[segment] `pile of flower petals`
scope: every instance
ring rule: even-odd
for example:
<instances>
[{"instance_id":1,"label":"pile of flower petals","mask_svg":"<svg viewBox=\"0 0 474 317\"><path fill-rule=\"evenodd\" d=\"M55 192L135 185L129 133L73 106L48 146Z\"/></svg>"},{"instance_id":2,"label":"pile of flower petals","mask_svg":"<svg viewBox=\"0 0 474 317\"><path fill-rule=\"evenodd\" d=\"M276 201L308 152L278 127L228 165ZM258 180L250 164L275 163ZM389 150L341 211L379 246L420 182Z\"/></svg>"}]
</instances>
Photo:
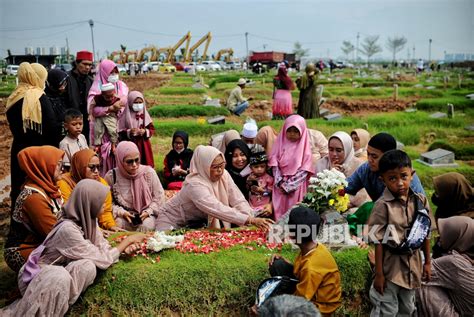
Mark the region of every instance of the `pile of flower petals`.
<instances>
[{"instance_id":1,"label":"pile of flower petals","mask_svg":"<svg viewBox=\"0 0 474 317\"><path fill-rule=\"evenodd\" d=\"M228 249L237 245L243 245L250 250L255 250L254 245L272 250L276 248L281 248L281 244L269 243L266 238L266 232L261 230L231 230L213 231L201 230L199 231L192 231L185 233L183 241L177 244L176 249L183 253L196 253L207 254L211 252L217 252L222 249Z\"/></svg>"}]
</instances>

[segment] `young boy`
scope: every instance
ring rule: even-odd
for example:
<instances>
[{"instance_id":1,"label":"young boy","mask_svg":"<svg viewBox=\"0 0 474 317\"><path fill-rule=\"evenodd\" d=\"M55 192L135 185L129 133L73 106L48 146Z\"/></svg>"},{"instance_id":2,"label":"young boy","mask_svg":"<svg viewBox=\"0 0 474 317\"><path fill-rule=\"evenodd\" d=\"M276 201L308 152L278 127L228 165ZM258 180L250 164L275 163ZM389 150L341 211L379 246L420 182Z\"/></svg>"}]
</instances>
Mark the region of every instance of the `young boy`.
<instances>
[{"instance_id":1,"label":"young boy","mask_svg":"<svg viewBox=\"0 0 474 317\"><path fill-rule=\"evenodd\" d=\"M88 145L85 137L82 133L83 127L83 114L77 109L72 108L65 111L64 128L67 132L67 134L60 143L59 148L65 151L63 162L64 171L68 172L70 168L70 162L73 155L77 152L83 149L87 149Z\"/></svg>"},{"instance_id":2,"label":"young boy","mask_svg":"<svg viewBox=\"0 0 474 317\"><path fill-rule=\"evenodd\" d=\"M101 95L96 95L90 105L89 111L92 115L94 107L100 107L107 108L108 115L100 117L94 117L94 133L93 144L96 148L96 152L98 152L102 143L102 139L106 131L109 135L112 146L112 152L114 152L118 141L118 124L117 113L121 108L120 99L115 94L115 86L111 83L106 83L101 86Z\"/></svg>"},{"instance_id":3,"label":"young boy","mask_svg":"<svg viewBox=\"0 0 474 317\"><path fill-rule=\"evenodd\" d=\"M381 198L376 201L372 214L369 219L369 240L375 244L375 278L370 291L370 298L374 306L370 316L411 316L415 309L415 289L420 287L422 277L429 281L431 275L430 260L430 243L429 236L430 226L425 224L426 229L423 234L412 236L411 231L416 228L420 228L418 219L421 219L417 212L421 210L426 217L430 218L429 205L425 195L414 193L410 186L414 173L411 164L411 160L405 152L398 150L390 150L383 155L378 164L378 171L386 187ZM425 263L422 263L420 248L423 249Z\"/></svg>"},{"instance_id":4,"label":"young boy","mask_svg":"<svg viewBox=\"0 0 474 317\"><path fill-rule=\"evenodd\" d=\"M268 160L265 150L260 152L252 152L250 158L250 166L251 172L247 179L247 186L249 190L249 203L255 212L255 216L269 216L271 213L271 195L274 181L272 176L267 173L267 167Z\"/></svg>"},{"instance_id":5,"label":"young boy","mask_svg":"<svg viewBox=\"0 0 474 317\"><path fill-rule=\"evenodd\" d=\"M385 152L396 149L397 145L395 138L390 134L382 132L373 136L368 143L367 150L368 161L364 163L347 179L348 185L345 192L351 195L356 195L361 189L365 188L370 197L374 202L381 197L385 187L385 185L379 176L379 160ZM425 194L418 176L416 174L412 176L411 188L417 193Z\"/></svg>"},{"instance_id":6,"label":"young boy","mask_svg":"<svg viewBox=\"0 0 474 317\"><path fill-rule=\"evenodd\" d=\"M294 266L279 255L273 255L270 260L269 265L270 274L273 276L285 276L298 279L294 295L301 296L314 303L323 316L332 314L341 304L341 287L340 274L336 263L332 255L324 245L317 242L316 238L319 228L321 220L319 215L315 211L305 207L300 206L293 209L290 213L288 223L290 234L300 249L300 253L295 260Z\"/></svg>"}]
</instances>

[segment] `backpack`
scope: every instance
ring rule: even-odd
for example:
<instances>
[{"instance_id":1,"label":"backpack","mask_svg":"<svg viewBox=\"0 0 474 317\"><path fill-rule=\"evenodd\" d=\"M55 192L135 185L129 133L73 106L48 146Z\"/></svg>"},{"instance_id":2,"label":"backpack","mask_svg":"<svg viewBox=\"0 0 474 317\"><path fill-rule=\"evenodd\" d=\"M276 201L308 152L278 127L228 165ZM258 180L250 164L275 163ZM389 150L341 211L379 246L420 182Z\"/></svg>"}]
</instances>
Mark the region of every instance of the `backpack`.
<instances>
[{"instance_id":1,"label":"backpack","mask_svg":"<svg viewBox=\"0 0 474 317\"><path fill-rule=\"evenodd\" d=\"M415 218L411 224L409 233L401 243L396 247L389 247L391 252L398 254L411 254L422 246L425 240L430 233L431 224L431 220L428 212L419 197L415 194Z\"/></svg>"}]
</instances>

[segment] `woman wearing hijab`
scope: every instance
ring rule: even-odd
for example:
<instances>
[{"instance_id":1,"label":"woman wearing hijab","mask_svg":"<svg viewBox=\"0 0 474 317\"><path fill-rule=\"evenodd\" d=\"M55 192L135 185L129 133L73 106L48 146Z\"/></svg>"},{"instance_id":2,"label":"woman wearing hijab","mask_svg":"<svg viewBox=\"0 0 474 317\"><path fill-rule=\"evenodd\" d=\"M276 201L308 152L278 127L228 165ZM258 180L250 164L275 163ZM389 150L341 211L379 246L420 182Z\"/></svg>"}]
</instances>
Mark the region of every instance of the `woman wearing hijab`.
<instances>
[{"instance_id":1,"label":"woman wearing hijab","mask_svg":"<svg viewBox=\"0 0 474 317\"><path fill-rule=\"evenodd\" d=\"M115 87L115 94L120 100L122 108L126 107L128 99L129 90L127 86L123 81L119 80L119 72L117 66L113 61L105 59L98 65L98 72L95 77L93 84L89 91L87 109L92 109L92 112L89 117L91 118L90 123L89 139L93 141L94 133L94 118L108 115L107 108L103 107L90 107L90 105L96 95L101 95L101 86L107 83L112 83ZM110 136L105 132L100 149L100 156L102 168L101 173L102 176L111 169L115 167L115 158L112 154L112 144L110 140ZM119 111L118 117L119 121L123 111Z\"/></svg>"},{"instance_id":2,"label":"woman wearing hijab","mask_svg":"<svg viewBox=\"0 0 474 317\"><path fill-rule=\"evenodd\" d=\"M106 174L105 179L110 186L112 191L113 205L113 212L117 226L126 230L137 231L135 230L146 231L153 230L155 226L155 218L157 210L165 201L163 188L155 171L152 167L140 164L140 153L135 143L128 141L123 141L118 144L116 151L117 161L117 168L113 169Z\"/></svg>"},{"instance_id":3,"label":"woman wearing hijab","mask_svg":"<svg viewBox=\"0 0 474 317\"><path fill-rule=\"evenodd\" d=\"M69 107L66 102L64 94L66 90L68 75L67 73L59 69L51 69L48 73L46 84L45 93L48 98L53 110L55 117L55 135L57 139L55 142L60 143L63 137L63 130L64 118L65 112Z\"/></svg>"},{"instance_id":4,"label":"woman wearing hijab","mask_svg":"<svg viewBox=\"0 0 474 317\"><path fill-rule=\"evenodd\" d=\"M370 133L367 131L363 129L354 129L351 133L351 137L353 142L354 152L354 156L364 161L367 161L367 149L368 143L370 139Z\"/></svg>"},{"instance_id":5,"label":"woman wearing hijab","mask_svg":"<svg viewBox=\"0 0 474 317\"><path fill-rule=\"evenodd\" d=\"M140 248L139 244L145 239L145 234L136 234L128 237L115 247L111 247L108 241L104 239L97 227L97 218L100 214L109 189L95 180L86 179L79 182L62 211L63 217L55 226L49 234L43 244L33 252L26 265L20 272L18 282L20 291L23 297L1 311L2 316L64 316L69 308L87 288L93 283L97 273L97 269L104 270L118 261L121 252L130 253Z\"/></svg>"},{"instance_id":6,"label":"woman wearing hijab","mask_svg":"<svg viewBox=\"0 0 474 317\"><path fill-rule=\"evenodd\" d=\"M435 192L432 197L432 202L438 206L435 216L436 219L441 218L445 218L457 215L467 216L474 219L474 189L469 182L463 175L456 172L450 172L433 178L433 183Z\"/></svg>"},{"instance_id":7,"label":"woman wearing hijab","mask_svg":"<svg viewBox=\"0 0 474 317\"><path fill-rule=\"evenodd\" d=\"M131 91L128 96L128 106L126 106L118 122L118 127L120 140L132 141L136 144L140 152L141 160L141 164L150 166L154 168L154 164L152 148L150 140L154 134L155 130L152 119L147 110L143 94L137 91Z\"/></svg>"},{"instance_id":8,"label":"woman wearing hijab","mask_svg":"<svg viewBox=\"0 0 474 317\"><path fill-rule=\"evenodd\" d=\"M274 87L273 103L272 112L274 119L284 119L293 113L293 106L292 101L291 90L295 90L295 85L287 73L287 69L284 63L281 63L278 68L278 72L273 81Z\"/></svg>"},{"instance_id":9,"label":"woman wearing hijab","mask_svg":"<svg viewBox=\"0 0 474 317\"><path fill-rule=\"evenodd\" d=\"M57 182L64 202L67 202L76 186L82 179L91 179L99 182L108 187L108 183L99 175L100 161L96 153L90 149L83 149L74 154L71 161L71 171L62 175L61 179ZM99 226L106 230L115 231L119 231L123 230L116 226L112 210L112 196L109 190L105 200L104 210L98 217Z\"/></svg>"},{"instance_id":10,"label":"woman wearing hijab","mask_svg":"<svg viewBox=\"0 0 474 317\"><path fill-rule=\"evenodd\" d=\"M158 213L156 230L162 231L187 227L194 223L200 223L207 222L211 228L219 228L221 220L224 227L230 227L229 222L238 226L249 225L254 225L267 230L272 221L268 219L251 217L252 209L225 169L226 162L222 153L214 147L200 145L195 149L190 168L190 172L178 194L161 207Z\"/></svg>"},{"instance_id":11,"label":"woman wearing hijab","mask_svg":"<svg viewBox=\"0 0 474 317\"><path fill-rule=\"evenodd\" d=\"M42 65L35 63L32 64L25 62L20 64L18 71L19 84L8 98L6 105L6 115L13 138L11 150L11 189L10 196L12 202L15 202L26 176L23 170L20 168L17 156L20 151L30 146L34 146L51 145L57 147L59 146L58 136L56 134L56 120L54 111L47 97L44 93L47 71Z\"/></svg>"},{"instance_id":12,"label":"woman wearing hijab","mask_svg":"<svg viewBox=\"0 0 474 317\"><path fill-rule=\"evenodd\" d=\"M211 137L210 145L216 148L222 152L223 153L225 153L226 148L228 144L232 141L236 139L240 139L241 138L240 133L236 130L228 130L228 131L215 135Z\"/></svg>"},{"instance_id":13,"label":"woman wearing hijab","mask_svg":"<svg viewBox=\"0 0 474 317\"><path fill-rule=\"evenodd\" d=\"M313 63L310 63L306 66L304 75L296 80L296 84L300 92L298 104L298 108L297 113L305 119L318 118L320 117L318 100L317 99L317 69Z\"/></svg>"},{"instance_id":14,"label":"woman wearing hijab","mask_svg":"<svg viewBox=\"0 0 474 317\"><path fill-rule=\"evenodd\" d=\"M255 139L255 143L260 145L264 147L265 151L268 156L270 155L272 151L273 145L278 135L278 134L274 128L270 126L263 126L265 127L260 128Z\"/></svg>"},{"instance_id":15,"label":"woman wearing hijab","mask_svg":"<svg viewBox=\"0 0 474 317\"><path fill-rule=\"evenodd\" d=\"M244 196L248 201L249 193L246 182L248 176L251 172L249 165L250 161L250 156L251 152L249 148L245 142L240 139L238 139L230 142L227 147L225 153L226 169L230 176L241 192Z\"/></svg>"},{"instance_id":16,"label":"woman wearing hijab","mask_svg":"<svg viewBox=\"0 0 474 317\"><path fill-rule=\"evenodd\" d=\"M334 168L343 173L348 178L363 162L354 156L353 142L350 136L345 132L339 131L330 136L328 144L329 155L318 160L316 164L316 173Z\"/></svg>"},{"instance_id":17,"label":"woman wearing hijab","mask_svg":"<svg viewBox=\"0 0 474 317\"><path fill-rule=\"evenodd\" d=\"M298 115L292 115L286 119L282 130L278 136L273 148L268 165L273 168L274 182L274 186L272 200L275 220L277 221L295 204L302 201L307 189L309 178L314 172L309 135L304 118Z\"/></svg>"},{"instance_id":18,"label":"woman wearing hijab","mask_svg":"<svg viewBox=\"0 0 474 317\"><path fill-rule=\"evenodd\" d=\"M172 141L172 150L164 157L164 179L168 182L167 189L174 190L179 190L182 188L182 184L189 172L190 163L194 152L188 148L189 138L188 134L183 131L177 131L173 134Z\"/></svg>"},{"instance_id":19,"label":"woman wearing hijab","mask_svg":"<svg viewBox=\"0 0 474 317\"><path fill-rule=\"evenodd\" d=\"M474 292L474 219L463 216L454 216L452 217L438 220L438 226L441 244L444 249L451 253L431 261L431 280L422 284L421 288L417 289L417 299L419 316L474 316L474 304L473 304Z\"/></svg>"},{"instance_id":20,"label":"woman wearing hijab","mask_svg":"<svg viewBox=\"0 0 474 317\"><path fill-rule=\"evenodd\" d=\"M7 265L17 273L25 262L29 255L44 239L51 230L57 221L58 214L62 206L61 194L56 183L61 176L62 159L65 152L51 146L42 146L40 147L29 147L21 151L18 155L18 159L19 165L26 175L26 180L17 198L16 202L12 203L14 207L10 222L10 230L5 244L4 255Z\"/></svg>"}]
</instances>

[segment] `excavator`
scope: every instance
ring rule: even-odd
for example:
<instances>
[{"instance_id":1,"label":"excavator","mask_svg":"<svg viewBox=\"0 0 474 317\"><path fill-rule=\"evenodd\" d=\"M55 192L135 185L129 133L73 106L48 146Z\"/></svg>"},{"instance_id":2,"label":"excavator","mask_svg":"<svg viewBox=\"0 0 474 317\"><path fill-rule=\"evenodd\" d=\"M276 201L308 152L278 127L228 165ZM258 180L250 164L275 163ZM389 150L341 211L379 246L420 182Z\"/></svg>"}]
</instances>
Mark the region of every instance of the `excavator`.
<instances>
[{"instance_id":1,"label":"excavator","mask_svg":"<svg viewBox=\"0 0 474 317\"><path fill-rule=\"evenodd\" d=\"M223 49L219 50L216 56L215 57L215 61L220 61L222 56L226 55L224 58L225 63L226 62L230 62L233 56L233 54L234 52L232 48L226 48L228 49Z\"/></svg>"},{"instance_id":2,"label":"excavator","mask_svg":"<svg viewBox=\"0 0 474 317\"><path fill-rule=\"evenodd\" d=\"M186 44L183 56L183 60L184 59L189 48L191 38L191 34L189 30L174 46L170 47L168 53L166 61L168 63L174 63L175 61L175 55L174 55L177 49L186 41Z\"/></svg>"},{"instance_id":3,"label":"excavator","mask_svg":"<svg viewBox=\"0 0 474 317\"><path fill-rule=\"evenodd\" d=\"M122 50L118 51L114 51L110 54L109 59L119 64L125 64L127 61L127 57L126 53Z\"/></svg>"},{"instance_id":4,"label":"excavator","mask_svg":"<svg viewBox=\"0 0 474 317\"><path fill-rule=\"evenodd\" d=\"M135 62L137 59L139 52L136 50L132 51L129 51L125 53L127 58L127 62Z\"/></svg>"},{"instance_id":5,"label":"excavator","mask_svg":"<svg viewBox=\"0 0 474 317\"><path fill-rule=\"evenodd\" d=\"M143 48L139 53L136 59L137 62L142 62L146 60L149 62L158 60L157 49L155 46L151 45L151 46ZM148 59L144 58L147 56L146 55L144 55L150 52L152 53Z\"/></svg>"},{"instance_id":6,"label":"excavator","mask_svg":"<svg viewBox=\"0 0 474 317\"><path fill-rule=\"evenodd\" d=\"M185 61L187 63L192 61L192 53L202 44L206 41L205 49L204 50L202 56L202 60L206 60L207 58L207 51L209 46L212 39L212 35L211 32L209 32L205 35L191 47L187 53L187 55Z\"/></svg>"}]
</instances>

